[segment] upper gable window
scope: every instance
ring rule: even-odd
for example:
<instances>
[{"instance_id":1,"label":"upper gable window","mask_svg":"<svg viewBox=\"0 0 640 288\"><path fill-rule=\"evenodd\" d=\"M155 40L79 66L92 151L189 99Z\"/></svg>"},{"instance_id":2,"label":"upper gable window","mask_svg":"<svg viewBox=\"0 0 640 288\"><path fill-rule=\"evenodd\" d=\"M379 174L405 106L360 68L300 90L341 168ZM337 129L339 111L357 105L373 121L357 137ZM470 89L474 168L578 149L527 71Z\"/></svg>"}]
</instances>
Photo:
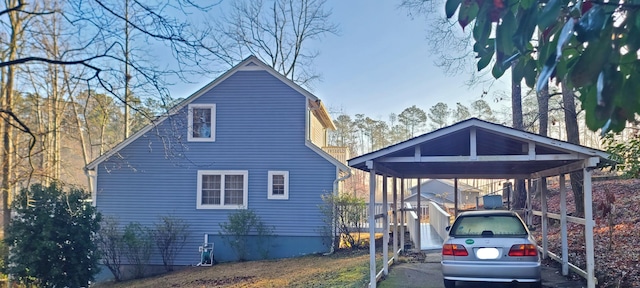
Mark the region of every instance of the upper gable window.
<instances>
[{"instance_id":1,"label":"upper gable window","mask_svg":"<svg viewBox=\"0 0 640 288\"><path fill-rule=\"evenodd\" d=\"M188 108L188 141L215 141L216 115L216 104L191 104Z\"/></svg>"},{"instance_id":2,"label":"upper gable window","mask_svg":"<svg viewBox=\"0 0 640 288\"><path fill-rule=\"evenodd\" d=\"M268 199L272 199L287 200L289 197L289 171L268 171Z\"/></svg>"}]
</instances>

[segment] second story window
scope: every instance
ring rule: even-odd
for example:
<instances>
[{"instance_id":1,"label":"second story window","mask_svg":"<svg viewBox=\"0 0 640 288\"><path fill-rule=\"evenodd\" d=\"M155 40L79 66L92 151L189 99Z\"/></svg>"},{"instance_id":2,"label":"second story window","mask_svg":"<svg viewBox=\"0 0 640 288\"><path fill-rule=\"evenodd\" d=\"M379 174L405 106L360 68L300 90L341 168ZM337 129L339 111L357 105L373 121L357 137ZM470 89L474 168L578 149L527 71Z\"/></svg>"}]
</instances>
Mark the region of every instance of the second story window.
<instances>
[{"instance_id":1,"label":"second story window","mask_svg":"<svg viewBox=\"0 0 640 288\"><path fill-rule=\"evenodd\" d=\"M216 108L215 104L190 104L188 110L188 141L215 141L215 128L216 123L215 119L216 113Z\"/></svg>"}]
</instances>

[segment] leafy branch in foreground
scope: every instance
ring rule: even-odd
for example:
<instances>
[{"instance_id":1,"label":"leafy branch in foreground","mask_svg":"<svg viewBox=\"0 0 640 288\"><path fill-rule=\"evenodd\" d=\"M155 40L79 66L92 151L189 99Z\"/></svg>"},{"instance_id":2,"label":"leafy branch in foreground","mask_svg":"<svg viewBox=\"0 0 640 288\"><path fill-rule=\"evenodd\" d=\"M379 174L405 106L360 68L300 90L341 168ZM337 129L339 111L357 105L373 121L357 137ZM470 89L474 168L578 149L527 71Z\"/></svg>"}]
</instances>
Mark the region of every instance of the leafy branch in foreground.
<instances>
[{"instance_id":1,"label":"leafy branch in foreground","mask_svg":"<svg viewBox=\"0 0 640 288\"><path fill-rule=\"evenodd\" d=\"M538 92L545 88L550 80L554 79L566 89L578 92L585 112L587 126L592 130L602 129L603 134L609 131L619 132L623 130L628 122L635 122L635 116L640 113L640 96L635 92L640 90L640 63L637 52L640 47L640 17L637 5L619 0L606 2L582 0L496 0L492 1L472 0L447 0L445 6L446 17L451 18L457 17L458 24L464 29L471 24L473 30L474 50L478 59L478 70L486 69L493 62L492 73L495 78L499 78L511 67L516 82L524 79L528 87L536 87Z\"/></svg>"}]
</instances>

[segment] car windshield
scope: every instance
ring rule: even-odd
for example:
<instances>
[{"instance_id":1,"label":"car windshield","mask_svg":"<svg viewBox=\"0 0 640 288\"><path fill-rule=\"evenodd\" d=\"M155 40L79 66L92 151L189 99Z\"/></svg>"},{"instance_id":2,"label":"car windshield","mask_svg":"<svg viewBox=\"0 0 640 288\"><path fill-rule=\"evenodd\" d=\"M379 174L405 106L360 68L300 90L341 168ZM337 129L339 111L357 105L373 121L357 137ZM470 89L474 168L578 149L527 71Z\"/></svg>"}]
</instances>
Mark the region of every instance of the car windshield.
<instances>
[{"instance_id":1,"label":"car windshield","mask_svg":"<svg viewBox=\"0 0 640 288\"><path fill-rule=\"evenodd\" d=\"M484 215L482 216L462 216L457 219L450 231L450 236L477 236L490 237L499 236L497 237L522 236L527 235L526 230L521 221L517 217L508 215Z\"/></svg>"}]
</instances>

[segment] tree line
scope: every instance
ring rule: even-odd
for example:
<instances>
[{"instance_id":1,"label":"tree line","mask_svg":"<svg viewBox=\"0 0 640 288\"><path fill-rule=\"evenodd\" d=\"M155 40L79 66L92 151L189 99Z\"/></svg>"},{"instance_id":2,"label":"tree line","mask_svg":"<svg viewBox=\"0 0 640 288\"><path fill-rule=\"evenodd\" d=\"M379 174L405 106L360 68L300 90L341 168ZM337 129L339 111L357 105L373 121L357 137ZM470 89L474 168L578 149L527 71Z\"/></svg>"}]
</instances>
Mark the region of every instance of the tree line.
<instances>
[{"instance_id":1,"label":"tree line","mask_svg":"<svg viewBox=\"0 0 640 288\"><path fill-rule=\"evenodd\" d=\"M389 146L470 118L476 118L491 122L509 126L511 125L510 113L494 109L485 99L479 99L466 104L458 102L453 108L445 103L439 102L425 110L414 105L405 109L398 114L390 113L386 119L375 119L364 114L356 114L352 116L345 113L334 113L334 123L337 129L328 133L328 146L348 147L351 158L357 156ZM549 116L550 120L549 136L566 141L565 125L561 118L564 118L562 104L559 100L550 102ZM523 103L523 122L524 130L535 133L539 133L540 116L538 110L538 104L535 97L525 97ZM597 133L591 131L583 124L578 127L583 139L582 144L594 148L601 148L602 144ZM583 119L581 114L578 120Z\"/></svg>"},{"instance_id":2,"label":"tree line","mask_svg":"<svg viewBox=\"0 0 640 288\"><path fill-rule=\"evenodd\" d=\"M431 107L426 111L414 105L405 109L398 114L390 113L387 120L372 118L363 114L356 114L352 117L344 113L334 116L334 123L337 129L328 133L328 142L330 146L348 147L351 156L356 156L380 149L430 131L445 127L453 123L474 117L496 123L497 118L491 106L484 99L478 99L467 106L461 103L457 103L455 108L450 108L446 103L440 102Z\"/></svg>"}]
</instances>

